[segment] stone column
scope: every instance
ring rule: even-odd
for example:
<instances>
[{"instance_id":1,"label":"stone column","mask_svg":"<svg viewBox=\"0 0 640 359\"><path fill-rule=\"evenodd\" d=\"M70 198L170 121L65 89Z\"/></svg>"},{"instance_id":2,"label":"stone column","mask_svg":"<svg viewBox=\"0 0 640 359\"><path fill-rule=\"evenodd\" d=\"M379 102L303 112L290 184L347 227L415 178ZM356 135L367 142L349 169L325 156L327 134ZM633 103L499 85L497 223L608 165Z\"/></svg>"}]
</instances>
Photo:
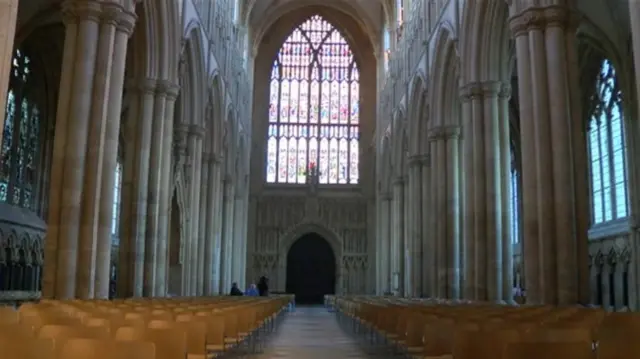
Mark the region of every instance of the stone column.
<instances>
[{"instance_id":1,"label":"stone column","mask_svg":"<svg viewBox=\"0 0 640 359\"><path fill-rule=\"evenodd\" d=\"M199 216L198 250L197 255L197 268L195 284L196 284L195 296L202 296L205 292L206 283L205 280L205 262L207 258L207 251L211 248L207 244L208 241L206 229L209 216L209 186L210 188L209 173L210 163L212 160L212 155L208 153L203 153L201 164L201 180L200 189L202 200L200 201Z\"/></svg>"},{"instance_id":2,"label":"stone column","mask_svg":"<svg viewBox=\"0 0 640 359\"><path fill-rule=\"evenodd\" d=\"M460 166L459 161L459 146L460 128L457 126L446 126L444 133L444 137L446 152L446 224L447 291L447 297L451 299L460 299L460 199L459 170Z\"/></svg>"},{"instance_id":3,"label":"stone column","mask_svg":"<svg viewBox=\"0 0 640 359\"><path fill-rule=\"evenodd\" d=\"M413 297L412 266L413 260L412 256L413 246L412 230L413 226L413 216L411 204L411 184L409 178L409 170L407 169L406 177L403 187L403 221L402 225L403 229L402 239L403 237L401 261L403 287L402 295L405 297Z\"/></svg>"},{"instance_id":4,"label":"stone column","mask_svg":"<svg viewBox=\"0 0 640 359\"><path fill-rule=\"evenodd\" d=\"M130 91L132 97L128 115L126 133L130 135L126 139L123 173L120 240L118 274L118 292L120 297L143 297L144 269L146 246L146 226L149 172L149 160L151 149L151 141L156 81L151 79L144 79L132 85L136 87Z\"/></svg>"},{"instance_id":5,"label":"stone column","mask_svg":"<svg viewBox=\"0 0 640 359\"><path fill-rule=\"evenodd\" d=\"M189 264L187 259L189 255L189 231L191 220L191 210L187 202L183 209L184 222L180 224L180 232L179 259L181 266L180 295L184 296L188 295L187 273ZM180 171L185 174L190 173L190 166L188 158L188 141L189 125L184 123L177 123L174 128L175 143L174 141L175 151L175 156L176 162L173 167L173 172ZM171 202L169 202L169 214L171 214L172 208ZM174 180L171 179L170 188L173 188ZM170 228L170 224L167 229L168 233Z\"/></svg>"},{"instance_id":6,"label":"stone column","mask_svg":"<svg viewBox=\"0 0 640 359\"><path fill-rule=\"evenodd\" d=\"M5 109L10 75L12 66L13 51L19 0L0 0L0 32L0 108ZM5 111L0 112L0 143L3 143L3 134L5 115Z\"/></svg>"},{"instance_id":7,"label":"stone column","mask_svg":"<svg viewBox=\"0 0 640 359\"><path fill-rule=\"evenodd\" d=\"M213 213L212 223L214 223L213 262L213 290L215 294L222 293L224 290L221 285L222 275L221 277L222 261L222 252L223 220L223 211L224 205L223 201L224 193L224 187L222 179L222 165L223 161L221 156L217 156L215 162L214 167L215 209Z\"/></svg>"},{"instance_id":8,"label":"stone column","mask_svg":"<svg viewBox=\"0 0 640 359\"><path fill-rule=\"evenodd\" d=\"M511 202L512 194L515 189L511 185L511 172L512 164L510 132L510 121L509 102L511 95L511 85L502 83L498 99L499 135L499 142L501 154L500 173L500 177L502 193L501 203L502 237L500 240L502 259L502 279L501 300L509 304L514 304L513 292L514 274L513 248L511 228Z\"/></svg>"},{"instance_id":9,"label":"stone column","mask_svg":"<svg viewBox=\"0 0 640 359\"><path fill-rule=\"evenodd\" d=\"M47 241L45 245L46 267L44 271L43 286L44 297L65 299L74 297L93 298L96 273L96 251L99 221L102 165L106 125L108 121L107 108L120 104L109 102L110 80L114 57L122 55L113 53L116 35L117 13L123 11L122 7L92 1L82 2L66 1L63 6L66 27L63 63L57 112L52 164Z\"/></svg>"},{"instance_id":10,"label":"stone column","mask_svg":"<svg viewBox=\"0 0 640 359\"><path fill-rule=\"evenodd\" d=\"M432 292L439 298L460 298L460 260L459 189L459 177L458 173L459 163L458 151L460 130L458 126L438 126L432 128L429 133L432 167L434 173L431 184L432 192L431 209L432 217L433 252L431 256L434 263Z\"/></svg>"},{"instance_id":11,"label":"stone column","mask_svg":"<svg viewBox=\"0 0 640 359\"><path fill-rule=\"evenodd\" d=\"M191 201L190 205L191 220L189 230L187 257L185 261L188 269L186 272L187 293L192 296L196 295L196 282L198 270L198 256L200 251L199 244L199 217L201 193L202 147L202 141L206 130L202 126L195 124L190 124L187 143L187 148L189 159L189 164L191 162L189 188Z\"/></svg>"},{"instance_id":12,"label":"stone column","mask_svg":"<svg viewBox=\"0 0 640 359\"><path fill-rule=\"evenodd\" d=\"M110 9L110 15L116 26L114 38L112 66L109 81L109 106L107 110L105 130L104 149L102 164L102 178L100 199L98 236L97 240L95 297L101 299L107 299L109 295L111 268L112 231L115 176L115 171L118 161L118 153L121 117L121 110L128 39L132 33L135 20L133 9L123 9L116 7Z\"/></svg>"},{"instance_id":13,"label":"stone column","mask_svg":"<svg viewBox=\"0 0 640 359\"><path fill-rule=\"evenodd\" d=\"M431 164L429 155L423 155L421 158L421 179L420 186L421 188L420 213L421 236L420 241L422 245L422 261L421 265L422 287L422 296L429 298L436 296L432 291L433 264L431 258L433 250L433 238L430 231L430 214L431 188Z\"/></svg>"},{"instance_id":14,"label":"stone column","mask_svg":"<svg viewBox=\"0 0 640 359\"><path fill-rule=\"evenodd\" d=\"M230 288L232 281L232 258L233 252L234 230L233 226L234 222L234 202L235 192L232 178L225 178L223 182L223 220L221 260L221 278L220 289L221 293L226 293Z\"/></svg>"},{"instance_id":15,"label":"stone column","mask_svg":"<svg viewBox=\"0 0 640 359\"><path fill-rule=\"evenodd\" d=\"M240 285L242 276L241 271L243 251L242 229L243 223L243 197L240 189L238 188L235 192L234 200L233 231L232 249L231 264L231 282L236 282Z\"/></svg>"},{"instance_id":16,"label":"stone column","mask_svg":"<svg viewBox=\"0 0 640 359\"><path fill-rule=\"evenodd\" d=\"M410 296L415 297L421 296L424 292L422 286L422 265L423 261L422 257L423 253L422 238L421 234L422 228L421 220L422 216L421 210L422 190L421 182L422 180L422 157L413 155L409 160L409 214L411 218L410 226L411 246L410 252L411 262L411 278L412 288L410 288Z\"/></svg>"},{"instance_id":17,"label":"stone column","mask_svg":"<svg viewBox=\"0 0 640 359\"><path fill-rule=\"evenodd\" d=\"M560 5L541 7L530 1L513 2L510 8L510 27L516 39L518 63L523 169L524 258L527 289L527 301L532 303L571 304L589 299L584 298L588 284L585 274L587 255L586 251L587 231L585 217L588 213L588 203L582 199L588 194L582 180L587 174L587 164L582 157L586 151L585 132L574 122L582 121L576 93L578 89L576 76L572 75L575 56L575 26L570 9Z\"/></svg>"},{"instance_id":18,"label":"stone column","mask_svg":"<svg viewBox=\"0 0 640 359\"><path fill-rule=\"evenodd\" d=\"M476 167L474 164L474 124L480 114L480 94L475 86L465 86L461 88L460 95L462 111L462 142L463 159L462 164L464 193L463 198L464 203L463 216L463 245L464 249L463 270L463 298L470 300L476 300L476 253L475 194L475 171Z\"/></svg>"},{"instance_id":19,"label":"stone column","mask_svg":"<svg viewBox=\"0 0 640 359\"><path fill-rule=\"evenodd\" d=\"M401 177L395 179L393 186L392 213L393 223L393 230L390 254L391 258L392 286L391 290L395 291L399 291L400 295L404 293L404 283L403 279L404 275L402 268L404 252L404 237L403 239L404 231L404 179Z\"/></svg>"},{"instance_id":20,"label":"stone column","mask_svg":"<svg viewBox=\"0 0 640 359\"><path fill-rule=\"evenodd\" d=\"M430 151L431 171L430 191L429 212L431 215L429 221L429 232L430 242L428 259L430 270L430 291L433 298L438 298L441 294L439 288L439 254L441 250L440 238L441 236L439 227L441 227L444 219L442 215L443 214L438 206L441 190L440 186L441 176L444 170L438 163L439 150L436 139L435 133L431 131L428 136Z\"/></svg>"},{"instance_id":21,"label":"stone column","mask_svg":"<svg viewBox=\"0 0 640 359\"><path fill-rule=\"evenodd\" d=\"M220 159L215 155L209 155L208 166L206 213L207 213L204 249L204 272L203 276L204 286L204 295L210 296L219 293L216 285L218 281L216 278L218 274L219 263L216 259L216 251L219 246L216 242L218 238L218 228L216 225L219 203L218 198L218 193L220 190Z\"/></svg>"},{"instance_id":22,"label":"stone column","mask_svg":"<svg viewBox=\"0 0 640 359\"><path fill-rule=\"evenodd\" d=\"M381 239L379 249L380 255L381 277L382 275L381 281L382 293L390 291L393 289L392 282L392 275L391 258L393 238L392 237L392 219L391 208L392 198L389 193L385 192L380 195L381 207L381 213L380 224L381 230L379 234Z\"/></svg>"},{"instance_id":23,"label":"stone column","mask_svg":"<svg viewBox=\"0 0 640 359\"><path fill-rule=\"evenodd\" d=\"M166 296L167 292L168 279L167 274L169 264L168 261L168 245L170 233L171 219L170 213L171 213L173 174L174 165L172 164L173 152L174 122L175 104L178 94L179 86L170 82L162 81L159 84L159 90L166 94L165 101L165 107L163 136L164 136L163 142L165 145L162 150L162 169L160 181L160 195L158 221L159 225L156 256L157 260L156 267L156 286L154 295L162 297Z\"/></svg>"},{"instance_id":24,"label":"stone column","mask_svg":"<svg viewBox=\"0 0 640 359\"><path fill-rule=\"evenodd\" d=\"M629 1L629 9L631 28L632 42L632 46L633 54L640 54L640 2L636 1ZM636 104L638 107L638 113L640 113L640 71L635 71L636 97ZM633 57L634 61L634 69L640 69L640 56L637 55Z\"/></svg>"}]
</instances>

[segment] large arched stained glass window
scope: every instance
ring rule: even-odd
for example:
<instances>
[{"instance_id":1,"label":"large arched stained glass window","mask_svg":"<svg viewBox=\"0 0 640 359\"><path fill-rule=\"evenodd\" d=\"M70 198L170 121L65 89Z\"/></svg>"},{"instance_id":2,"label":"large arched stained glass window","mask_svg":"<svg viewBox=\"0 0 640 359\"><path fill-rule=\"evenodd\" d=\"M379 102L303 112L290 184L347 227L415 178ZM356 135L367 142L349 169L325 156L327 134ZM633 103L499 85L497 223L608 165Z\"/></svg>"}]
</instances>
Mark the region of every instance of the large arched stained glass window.
<instances>
[{"instance_id":1,"label":"large arched stained glass window","mask_svg":"<svg viewBox=\"0 0 640 359\"><path fill-rule=\"evenodd\" d=\"M35 201L36 181L39 149L40 117L40 111L32 95L33 85L30 86L31 74L31 62L29 56L16 49L12 62L10 82L5 113L5 119L1 150L0 181L0 201L21 207L33 210Z\"/></svg>"},{"instance_id":2,"label":"large arched stained glass window","mask_svg":"<svg viewBox=\"0 0 640 359\"><path fill-rule=\"evenodd\" d=\"M595 105L591 115L588 142L591 166L592 214L592 224L596 225L601 223L628 217L627 178L625 155L626 149L624 137L623 115L620 90L617 81L615 69L608 60L603 60L597 80L594 99Z\"/></svg>"},{"instance_id":3,"label":"large arched stained glass window","mask_svg":"<svg viewBox=\"0 0 640 359\"><path fill-rule=\"evenodd\" d=\"M282 46L272 68L267 146L266 181L270 183L285 183L300 184L315 176L320 184L358 184L359 177L359 71L351 50L343 36L328 22L317 14L295 29Z\"/></svg>"}]
</instances>

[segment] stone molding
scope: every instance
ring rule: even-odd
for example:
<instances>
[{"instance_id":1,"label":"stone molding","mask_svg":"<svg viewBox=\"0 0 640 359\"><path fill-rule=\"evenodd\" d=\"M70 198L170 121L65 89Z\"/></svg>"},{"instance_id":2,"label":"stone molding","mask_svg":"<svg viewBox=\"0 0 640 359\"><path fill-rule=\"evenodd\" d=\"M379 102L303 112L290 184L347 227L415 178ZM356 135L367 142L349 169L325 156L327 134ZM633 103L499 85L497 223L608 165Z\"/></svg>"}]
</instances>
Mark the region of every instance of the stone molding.
<instances>
[{"instance_id":1,"label":"stone molding","mask_svg":"<svg viewBox=\"0 0 640 359\"><path fill-rule=\"evenodd\" d=\"M457 139L460 137L460 126L454 125L444 125L442 126L438 126L430 129L428 135L428 141L448 140Z\"/></svg>"},{"instance_id":2,"label":"stone molding","mask_svg":"<svg viewBox=\"0 0 640 359\"><path fill-rule=\"evenodd\" d=\"M117 31L123 32L130 36L133 32L137 20L137 16L133 10L126 9L124 5L112 2L105 2L92 0L88 1L68 0L62 4L63 21L66 25L77 24L81 21L85 20L103 24L111 25L116 27Z\"/></svg>"},{"instance_id":3,"label":"stone molding","mask_svg":"<svg viewBox=\"0 0 640 359\"><path fill-rule=\"evenodd\" d=\"M512 16L509 20L509 26L512 33L515 37L519 36L531 30L540 30L549 27L557 27L566 29L570 29L577 26L580 18L578 14L568 7L559 5L553 5L546 7L530 7L525 9L516 15Z\"/></svg>"}]
</instances>

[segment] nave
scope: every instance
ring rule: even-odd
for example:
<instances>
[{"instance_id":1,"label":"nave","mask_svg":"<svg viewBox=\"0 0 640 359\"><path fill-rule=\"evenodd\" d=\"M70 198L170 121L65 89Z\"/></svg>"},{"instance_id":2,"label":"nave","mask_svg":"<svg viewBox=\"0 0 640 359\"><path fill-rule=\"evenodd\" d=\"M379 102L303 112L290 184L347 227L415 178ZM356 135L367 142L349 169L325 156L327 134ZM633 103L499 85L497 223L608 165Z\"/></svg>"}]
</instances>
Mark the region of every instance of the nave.
<instances>
[{"instance_id":1,"label":"nave","mask_svg":"<svg viewBox=\"0 0 640 359\"><path fill-rule=\"evenodd\" d=\"M351 335L340 327L334 314L319 306L310 306L306 307L299 307L294 311L287 314L272 341L267 344L263 352L255 359L281 358L286 359L301 359L352 358L356 359L375 358L385 358L384 354L377 356L365 350L359 342Z\"/></svg>"}]
</instances>

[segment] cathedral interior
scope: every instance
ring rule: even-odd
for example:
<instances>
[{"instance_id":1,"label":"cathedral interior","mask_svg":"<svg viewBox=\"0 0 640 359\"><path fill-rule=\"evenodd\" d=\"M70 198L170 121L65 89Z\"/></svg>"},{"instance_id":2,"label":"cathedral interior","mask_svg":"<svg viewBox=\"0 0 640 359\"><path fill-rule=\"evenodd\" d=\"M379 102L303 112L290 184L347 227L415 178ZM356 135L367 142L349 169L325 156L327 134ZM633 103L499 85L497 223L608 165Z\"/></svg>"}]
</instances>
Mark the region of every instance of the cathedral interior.
<instances>
[{"instance_id":1,"label":"cathedral interior","mask_svg":"<svg viewBox=\"0 0 640 359\"><path fill-rule=\"evenodd\" d=\"M325 295L467 300L516 305L590 305L614 313L640 310L640 232L636 217L640 209L640 135L639 112L640 53L640 1L625 0L0 0L0 97L4 106L0 153L0 302L13 303L47 300L188 297L201 298L227 294L233 282L243 289L267 276L271 293L295 293L301 301L322 302Z\"/></svg>"},{"instance_id":2,"label":"cathedral interior","mask_svg":"<svg viewBox=\"0 0 640 359\"><path fill-rule=\"evenodd\" d=\"M203 355L252 348L279 325L283 328L273 345L294 348L290 342L326 341L325 357L365 357L341 329L356 336L377 331L408 356L421 346L419 358L451 354L453 344L437 352L426 342L452 334L451 318L527 321L593 328L603 322L602 341L571 347L521 345L501 358L530 358L523 353L581 358L600 347L599 358L617 358L612 340L638 330L638 321L622 314L640 309L640 186L640 123L634 122L640 106L640 15L639 0L0 0L0 133L0 352L10 347L17 323L40 329L40 338L77 338L50 325L90 328L139 319L146 330L177 330L177 323L201 317L201 340L189 354ZM140 346L134 356L116 344L111 358L156 358L184 358L186 351L159 353L179 336L153 337L154 347ZM260 280L268 284L269 299L228 299L230 287L249 288ZM300 304L326 304L332 314L313 309L290 319L294 298ZM307 354L275 352L262 358L305 358ZM415 328L432 319L440 333ZM224 316L224 336L213 338ZM318 332L306 331L310 323L319 326Z\"/></svg>"}]
</instances>

